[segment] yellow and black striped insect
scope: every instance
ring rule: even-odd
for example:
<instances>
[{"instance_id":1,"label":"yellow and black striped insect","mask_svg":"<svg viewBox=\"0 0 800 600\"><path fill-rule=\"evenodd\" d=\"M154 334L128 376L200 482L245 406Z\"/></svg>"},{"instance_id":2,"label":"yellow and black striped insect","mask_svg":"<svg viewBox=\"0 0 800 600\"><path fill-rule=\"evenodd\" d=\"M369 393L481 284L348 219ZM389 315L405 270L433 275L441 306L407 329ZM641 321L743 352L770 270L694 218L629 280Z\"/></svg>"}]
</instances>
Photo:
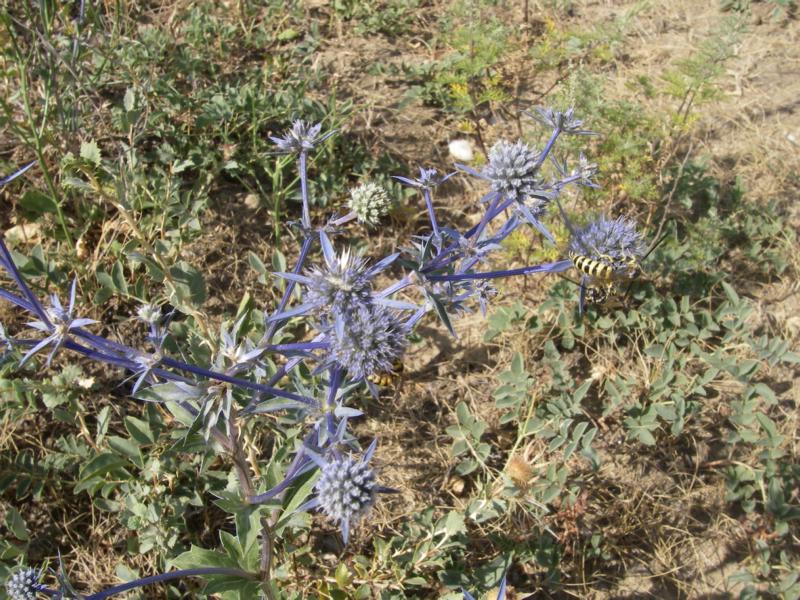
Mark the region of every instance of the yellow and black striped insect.
<instances>
[{"instance_id":1,"label":"yellow and black striped insect","mask_svg":"<svg viewBox=\"0 0 800 600\"><path fill-rule=\"evenodd\" d=\"M393 364L391 371L371 374L367 377L367 381L380 388L384 388L395 387L398 383L404 370L404 365L402 361L398 361Z\"/></svg>"},{"instance_id":2,"label":"yellow and black striped insect","mask_svg":"<svg viewBox=\"0 0 800 600\"><path fill-rule=\"evenodd\" d=\"M581 274L579 285L580 289L580 303L579 310L582 314L585 300L592 304L604 303L611 295L618 283L627 282L630 286L642 273L638 256L639 253L627 255L619 251L613 256L601 252L584 238L581 231L575 228L561 206L560 202L556 199L562 218L572 237L573 245L568 253L568 257L577 271ZM604 219L603 223L607 223L610 229L620 221L609 221Z\"/></svg>"},{"instance_id":3,"label":"yellow and black striped insect","mask_svg":"<svg viewBox=\"0 0 800 600\"><path fill-rule=\"evenodd\" d=\"M574 266L584 277L588 278L587 283L601 282L607 289L615 282L632 280L638 277L641 273L639 262L635 257L627 257L622 261L615 261L612 257L600 254L597 259L570 250L568 256Z\"/></svg>"}]
</instances>

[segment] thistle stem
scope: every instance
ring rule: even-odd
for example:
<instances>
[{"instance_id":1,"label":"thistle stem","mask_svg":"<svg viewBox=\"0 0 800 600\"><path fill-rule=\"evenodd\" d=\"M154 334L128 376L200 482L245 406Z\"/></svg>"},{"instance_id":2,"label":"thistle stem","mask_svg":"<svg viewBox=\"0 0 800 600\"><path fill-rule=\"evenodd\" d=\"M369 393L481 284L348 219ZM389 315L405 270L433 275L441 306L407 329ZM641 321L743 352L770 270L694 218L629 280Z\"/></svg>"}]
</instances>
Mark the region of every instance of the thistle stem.
<instances>
[{"instance_id":1,"label":"thistle stem","mask_svg":"<svg viewBox=\"0 0 800 600\"><path fill-rule=\"evenodd\" d=\"M520 268L478 273L461 273L450 275L434 275L428 276L428 280L436 282L451 282L467 280L484 280L515 276L524 275L543 272L550 273L560 272L566 270L572 266L572 261L568 260L559 261L538 265L534 265Z\"/></svg>"},{"instance_id":2,"label":"thistle stem","mask_svg":"<svg viewBox=\"0 0 800 600\"><path fill-rule=\"evenodd\" d=\"M559 128L555 128L552 133L547 143L537 159L535 167L537 170L541 167L554 146L555 143L561 132Z\"/></svg>"},{"instance_id":3,"label":"thistle stem","mask_svg":"<svg viewBox=\"0 0 800 600\"><path fill-rule=\"evenodd\" d=\"M423 188L423 196L425 201L432 227L434 236L438 238L439 234L439 229L434 210L431 193L430 189L426 187L427 188Z\"/></svg>"},{"instance_id":4,"label":"thistle stem","mask_svg":"<svg viewBox=\"0 0 800 600\"><path fill-rule=\"evenodd\" d=\"M252 580L257 578L255 574L235 568L229 568L207 567L208 568L185 569L143 578L112 587L100 592L85 597L85 600L103 600L112 596L134 589L148 585L156 584L188 577L211 575L235 577Z\"/></svg>"},{"instance_id":5,"label":"thistle stem","mask_svg":"<svg viewBox=\"0 0 800 600\"><path fill-rule=\"evenodd\" d=\"M308 193L307 170L307 152L304 150L299 153L299 171L301 188L302 204L302 224L305 229L310 229L311 227Z\"/></svg>"},{"instance_id":6,"label":"thistle stem","mask_svg":"<svg viewBox=\"0 0 800 600\"><path fill-rule=\"evenodd\" d=\"M304 265L316 236L307 236L303 241L297 262L292 272L295 274L299 274ZM296 285L295 281L289 279L275 314L283 312L293 292ZM268 344L276 332L282 321L273 321L262 338L260 344Z\"/></svg>"}]
</instances>

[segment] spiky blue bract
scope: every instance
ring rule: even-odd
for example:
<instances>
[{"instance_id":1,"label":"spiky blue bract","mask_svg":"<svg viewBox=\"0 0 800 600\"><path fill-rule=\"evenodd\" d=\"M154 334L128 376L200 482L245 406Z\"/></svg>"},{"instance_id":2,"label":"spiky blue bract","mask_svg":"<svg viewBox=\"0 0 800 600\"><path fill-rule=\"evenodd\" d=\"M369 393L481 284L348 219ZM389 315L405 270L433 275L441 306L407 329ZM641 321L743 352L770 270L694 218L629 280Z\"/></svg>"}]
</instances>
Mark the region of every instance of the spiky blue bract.
<instances>
[{"instance_id":1,"label":"spiky blue bract","mask_svg":"<svg viewBox=\"0 0 800 600\"><path fill-rule=\"evenodd\" d=\"M612 219L601 215L599 218L589 223L584 227L576 230L569 244L569 250L574 253L589 256L594 259L604 262L616 270L629 268L631 259L637 260L642 257L645 249L645 243L634 222L622 216Z\"/></svg>"},{"instance_id":2,"label":"spiky blue bract","mask_svg":"<svg viewBox=\"0 0 800 600\"><path fill-rule=\"evenodd\" d=\"M24 355L20 363L22 365L41 349L52 344L53 348L47 360L48 367L57 351L64 343L72 331L87 325L98 322L92 319L73 317L75 306L77 280L73 280L68 304L65 309L57 295L51 294L51 306L45 310L47 319L30 322L26 324L37 330L48 334L46 338L40 341Z\"/></svg>"},{"instance_id":3,"label":"spiky blue bract","mask_svg":"<svg viewBox=\"0 0 800 600\"><path fill-rule=\"evenodd\" d=\"M37 163L33 161L19 169L15 172L7 176L0 179L0 186L3 186L12 181L23 174Z\"/></svg>"},{"instance_id":4,"label":"spiky blue bract","mask_svg":"<svg viewBox=\"0 0 800 600\"><path fill-rule=\"evenodd\" d=\"M538 154L526 144L520 140L514 143L502 140L494 144L489 153L488 163L480 174L490 182L492 190L509 199L521 202L535 194L539 186L539 182L537 178L538 170Z\"/></svg>"},{"instance_id":5,"label":"spiky blue bract","mask_svg":"<svg viewBox=\"0 0 800 600\"><path fill-rule=\"evenodd\" d=\"M335 129L320 136L322 124L320 123L313 125L303 120L295 120L290 129L285 132L283 137L278 137L270 136L270 138L277 147L280 154L299 154L302 152L310 152L315 146L324 141L334 134Z\"/></svg>"},{"instance_id":6,"label":"spiky blue bract","mask_svg":"<svg viewBox=\"0 0 800 600\"><path fill-rule=\"evenodd\" d=\"M402 357L408 343L408 330L406 326L391 309L379 304L367 304L359 307L349 315L341 314L337 316L330 338L329 360L336 363L346 370L352 379L359 380L376 373L390 371L394 363Z\"/></svg>"},{"instance_id":7,"label":"spiky blue bract","mask_svg":"<svg viewBox=\"0 0 800 600\"><path fill-rule=\"evenodd\" d=\"M534 113L528 112L524 112L535 120L560 132L576 135L596 135L596 133L583 128L584 121L576 118L574 114L574 109L570 108L565 111L557 111L552 108L546 108L536 107Z\"/></svg>"},{"instance_id":8,"label":"spiky blue bract","mask_svg":"<svg viewBox=\"0 0 800 600\"><path fill-rule=\"evenodd\" d=\"M16 572L9 577L6 583L6 589L10 600L35 600L38 592L45 586L40 585L41 572L34 568L27 568Z\"/></svg>"},{"instance_id":9,"label":"spiky blue bract","mask_svg":"<svg viewBox=\"0 0 800 600\"><path fill-rule=\"evenodd\" d=\"M393 178L406 185L423 189L432 189L440 185L445 182L456 174L455 171L441 176L435 168L428 168L420 167L420 174L418 178L412 179L401 176L393 176Z\"/></svg>"}]
</instances>

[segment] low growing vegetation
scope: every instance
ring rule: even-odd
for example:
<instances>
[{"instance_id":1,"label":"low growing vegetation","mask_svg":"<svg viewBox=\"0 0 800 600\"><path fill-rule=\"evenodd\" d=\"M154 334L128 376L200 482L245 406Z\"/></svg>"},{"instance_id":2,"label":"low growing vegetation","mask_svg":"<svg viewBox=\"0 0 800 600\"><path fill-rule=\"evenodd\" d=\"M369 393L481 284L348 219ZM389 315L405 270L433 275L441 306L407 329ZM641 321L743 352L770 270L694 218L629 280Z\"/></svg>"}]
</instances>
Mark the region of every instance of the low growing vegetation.
<instances>
[{"instance_id":1,"label":"low growing vegetation","mask_svg":"<svg viewBox=\"0 0 800 600\"><path fill-rule=\"evenodd\" d=\"M800 87L775 61L799 57L791 41L797 23L792 2L628 3L616 8L581 2L385 1L91 3L46 1L5 5L0 20L0 163L3 234L0 253L0 598L163 598L278 599L730 597L800 599L800 469L798 465L798 180L800 123L790 106Z\"/></svg>"}]
</instances>

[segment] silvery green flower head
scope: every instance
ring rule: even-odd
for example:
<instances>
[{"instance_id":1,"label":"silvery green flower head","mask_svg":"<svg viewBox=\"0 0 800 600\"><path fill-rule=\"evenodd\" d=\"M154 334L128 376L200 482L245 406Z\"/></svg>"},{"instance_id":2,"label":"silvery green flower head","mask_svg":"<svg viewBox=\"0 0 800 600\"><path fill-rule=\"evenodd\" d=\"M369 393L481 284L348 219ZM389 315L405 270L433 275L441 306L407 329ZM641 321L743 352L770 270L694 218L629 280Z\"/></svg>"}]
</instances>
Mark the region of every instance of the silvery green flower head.
<instances>
[{"instance_id":1,"label":"silvery green flower head","mask_svg":"<svg viewBox=\"0 0 800 600\"><path fill-rule=\"evenodd\" d=\"M359 222L369 227L376 227L380 222L381 218L388 214L392 201L387 191L381 186L371 182L366 182L351 190L348 205L350 209L357 217Z\"/></svg>"},{"instance_id":2,"label":"silvery green flower head","mask_svg":"<svg viewBox=\"0 0 800 600\"><path fill-rule=\"evenodd\" d=\"M550 127L561 132L576 135L596 135L596 133L586 129L583 129L584 121L576 118L574 115L574 109L570 108L563 112L549 108L535 107L535 113L526 112L526 114L542 124Z\"/></svg>"},{"instance_id":3,"label":"silvery green flower head","mask_svg":"<svg viewBox=\"0 0 800 600\"><path fill-rule=\"evenodd\" d=\"M331 332L328 362L334 362L346 370L353 380L360 380L377 373L388 372L404 353L408 343L408 329L392 310L380 304L363 304L350 314L338 314Z\"/></svg>"},{"instance_id":4,"label":"silvery green flower head","mask_svg":"<svg viewBox=\"0 0 800 600\"><path fill-rule=\"evenodd\" d=\"M593 179L598 171L598 164L590 162L582 152L579 156L578 164L572 171L571 175L577 179L577 183L586 187L595 188L595 189L600 187Z\"/></svg>"},{"instance_id":5,"label":"silvery green flower head","mask_svg":"<svg viewBox=\"0 0 800 600\"><path fill-rule=\"evenodd\" d=\"M303 120L295 120L291 128L285 132L283 137L270 136L270 138L277 147L280 154L296 154L307 153L313 150L315 146L323 142L336 133L335 129L320 136L322 125L321 123L313 125Z\"/></svg>"},{"instance_id":6,"label":"silvery green flower head","mask_svg":"<svg viewBox=\"0 0 800 600\"><path fill-rule=\"evenodd\" d=\"M71 286L69 302L65 309L56 294L51 294L51 306L45 310L47 322L40 320L27 323L27 325L37 330L48 334L46 338L35 345L24 355L20 363L22 365L37 352L52 343L53 347L46 364L49 366L55 353L63 344L72 330L97 322L96 320L85 318L74 318L77 279L74 279Z\"/></svg>"},{"instance_id":7,"label":"silvery green flower head","mask_svg":"<svg viewBox=\"0 0 800 600\"><path fill-rule=\"evenodd\" d=\"M39 591L45 587L40 583L41 577L41 571L34 568L27 568L16 572L9 577L6 583L6 589L10 600L35 600Z\"/></svg>"},{"instance_id":8,"label":"silvery green flower head","mask_svg":"<svg viewBox=\"0 0 800 600\"><path fill-rule=\"evenodd\" d=\"M335 448L324 457L308 449L303 452L313 460L321 470L321 475L315 486L316 497L298 509L305 510L318 507L330 518L341 525L344 544L348 541L350 529L360 521L373 506L377 493L392 493L396 490L377 485L374 472L368 465L378 442L374 440L360 460L344 455Z\"/></svg>"},{"instance_id":9,"label":"silvery green flower head","mask_svg":"<svg viewBox=\"0 0 800 600\"><path fill-rule=\"evenodd\" d=\"M582 228L576 230L569 244L570 252L581 255L585 255L609 265L617 271L628 271L631 267L631 263L641 258L645 250L645 244L633 221L621 216L615 219L610 219L605 216L601 216Z\"/></svg>"},{"instance_id":10,"label":"silvery green flower head","mask_svg":"<svg viewBox=\"0 0 800 600\"><path fill-rule=\"evenodd\" d=\"M336 253L326 233L322 230L320 237L324 260L324 265L314 266L303 275L284 272L274 274L278 276L299 283L305 287L303 302L300 306L271 316L270 321L288 318L310 312L326 318L332 315L348 313L371 301L372 287L371 280L397 258L398 254L393 254L369 267L367 261L351 253L349 249Z\"/></svg>"}]
</instances>

